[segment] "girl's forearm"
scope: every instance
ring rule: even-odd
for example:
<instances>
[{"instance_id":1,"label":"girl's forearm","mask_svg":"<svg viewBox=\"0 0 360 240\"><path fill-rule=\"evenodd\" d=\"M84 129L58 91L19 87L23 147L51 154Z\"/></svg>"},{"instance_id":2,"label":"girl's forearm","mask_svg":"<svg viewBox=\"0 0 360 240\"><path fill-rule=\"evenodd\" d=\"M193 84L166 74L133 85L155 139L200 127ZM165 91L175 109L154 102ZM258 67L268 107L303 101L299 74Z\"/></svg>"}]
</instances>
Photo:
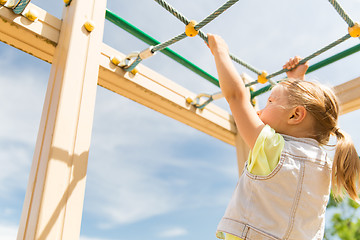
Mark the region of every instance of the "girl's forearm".
<instances>
[{"instance_id":1,"label":"girl's forearm","mask_svg":"<svg viewBox=\"0 0 360 240\"><path fill-rule=\"evenodd\" d=\"M224 96L228 101L235 98L241 99L242 98L247 98L247 92L243 82L241 78L231 60L227 51L219 51L213 53L214 55L217 70L221 89Z\"/></svg>"},{"instance_id":2,"label":"girl's forearm","mask_svg":"<svg viewBox=\"0 0 360 240\"><path fill-rule=\"evenodd\" d=\"M239 133L250 148L252 149L260 132L264 125L251 104L249 93L246 89L244 84L233 63L230 58L227 45L223 39L219 36L211 34L208 34L208 40L210 49L214 57L219 78L220 86L223 94L228 102Z\"/></svg>"}]
</instances>

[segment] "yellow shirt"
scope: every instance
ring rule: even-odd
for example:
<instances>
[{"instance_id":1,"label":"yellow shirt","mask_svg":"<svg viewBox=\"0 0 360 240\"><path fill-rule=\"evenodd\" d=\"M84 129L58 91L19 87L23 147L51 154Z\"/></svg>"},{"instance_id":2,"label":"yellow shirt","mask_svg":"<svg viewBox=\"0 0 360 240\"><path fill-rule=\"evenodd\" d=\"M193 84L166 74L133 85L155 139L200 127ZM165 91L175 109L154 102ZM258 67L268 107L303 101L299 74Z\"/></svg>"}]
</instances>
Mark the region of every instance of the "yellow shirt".
<instances>
[{"instance_id":1,"label":"yellow shirt","mask_svg":"<svg viewBox=\"0 0 360 240\"><path fill-rule=\"evenodd\" d=\"M274 169L277 165L279 161L281 153L284 147L284 138L273 129L270 126L266 125L262 130L259 135L253 148L249 153L247 169L251 174L264 176L270 174ZM230 234L225 234L225 240L241 240L241 238L234 236Z\"/></svg>"},{"instance_id":2,"label":"yellow shirt","mask_svg":"<svg viewBox=\"0 0 360 240\"><path fill-rule=\"evenodd\" d=\"M262 130L259 135L252 150L250 151L248 159L248 165L247 170L251 173L255 175L265 176L271 173L278 163L280 158L281 153L284 147L284 138L268 125L266 125Z\"/></svg>"}]
</instances>

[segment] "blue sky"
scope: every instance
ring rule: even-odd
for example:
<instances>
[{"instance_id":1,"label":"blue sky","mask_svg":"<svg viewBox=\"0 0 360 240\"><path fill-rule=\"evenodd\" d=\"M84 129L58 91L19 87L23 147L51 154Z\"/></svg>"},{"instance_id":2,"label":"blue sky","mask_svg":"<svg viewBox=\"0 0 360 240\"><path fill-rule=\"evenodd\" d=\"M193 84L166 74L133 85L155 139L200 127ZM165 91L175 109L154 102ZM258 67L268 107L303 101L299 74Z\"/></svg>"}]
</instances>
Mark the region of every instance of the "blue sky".
<instances>
[{"instance_id":1,"label":"blue sky","mask_svg":"<svg viewBox=\"0 0 360 240\"><path fill-rule=\"evenodd\" d=\"M229 145L105 89L98 87L90 154L81 235L81 240L107 240L172 239L176 240L215 239L215 230L236 184L237 172L235 149ZM295 55L306 56L346 34L347 26L327 1L245 0L239 2L202 30L222 35L228 43L232 53L256 67L271 72L278 71L288 59ZM0 42L0 163L2 167L0 174L0 239L15 239L26 187L51 65ZM108 8L160 41L165 41L184 31L184 25L154 1L144 0L123 1L108 0ZM160 53L142 62L174 81L196 93L204 92L211 93L219 91L219 89ZM360 52L312 73L307 77L334 86L360 76L359 66ZM200 38L188 38L170 47L216 77L216 71L211 54ZM149 46L106 21L105 26L104 42L124 53L143 50ZM168 2L190 19L202 20L226 1L209 1L201 0L191 1L169 0ZM360 142L358 121L360 112L356 111L340 117L340 127L351 134L358 150ZM56 17L61 18L63 1L31 1ZM343 0L339 2L354 21L360 21L360 0ZM309 62L312 64L359 43L359 39L351 39ZM225 100L220 100L216 104L228 110ZM237 70L256 76L239 66ZM260 106L264 103L266 95L259 98Z\"/></svg>"}]
</instances>

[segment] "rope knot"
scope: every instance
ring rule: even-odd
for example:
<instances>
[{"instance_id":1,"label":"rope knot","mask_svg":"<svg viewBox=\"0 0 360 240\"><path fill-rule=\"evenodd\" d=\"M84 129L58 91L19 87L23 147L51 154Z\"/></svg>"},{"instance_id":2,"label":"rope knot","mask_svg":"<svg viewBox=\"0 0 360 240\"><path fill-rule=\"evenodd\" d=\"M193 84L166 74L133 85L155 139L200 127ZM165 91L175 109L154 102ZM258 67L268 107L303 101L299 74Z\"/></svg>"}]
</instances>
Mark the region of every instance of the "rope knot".
<instances>
[{"instance_id":1,"label":"rope knot","mask_svg":"<svg viewBox=\"0 0 360 240\"><path fill-rule=\"evenodd\" d=\"M197 24L198 23L194 20L191 20L187 26L186 24L185 30L185 34L190 37L194 37L194 36L198 35L199 31L195 29L195 27Z\"/></svg>"},{"instance_id":2,"label":"rope knot","mask_svg":"<svg viewBox=\"0 0 360 240\"><path fill-rule=\"evenodd\" d=\"M355 24L354 22L354 26L348 28L348 29L350 36L356 38L356 37L360 37L360 24L356 22Z\"/></svg>"}]
</instances>

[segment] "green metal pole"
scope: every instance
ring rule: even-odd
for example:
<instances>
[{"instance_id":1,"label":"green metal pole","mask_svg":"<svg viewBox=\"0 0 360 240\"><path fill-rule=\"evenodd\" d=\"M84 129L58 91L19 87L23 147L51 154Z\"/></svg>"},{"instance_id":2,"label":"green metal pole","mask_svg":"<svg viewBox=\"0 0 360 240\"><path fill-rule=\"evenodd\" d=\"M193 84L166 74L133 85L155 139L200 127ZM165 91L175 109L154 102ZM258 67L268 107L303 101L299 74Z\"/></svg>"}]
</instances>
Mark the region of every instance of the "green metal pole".
<instances>
[{"instance_id":1,"label":"green metal pole","mask_svg":"<svg viewBox=\"0 0 360 240\"><path fill-rule=\"evenodd\" d=\"M358 44L337 54L336 54L333 56L323 60L315 64L314 64L308 68L307 73L313 72L314 71L322 67L330 64L336 61L346 57L350 55L359 51L360 51L360 44Z\"/></svg>"},{"instance_id":2,"label":"green metal pole","mask_svg":"<svg viewBox=\"0 0 360 240\"><path fill-rule=\"evenodd\" d=\"M107 9L106 12L106 19L138 38L151 46L158 45L160 42L150 36L134 26L114 13ZM219 87L219 80L214 77L194 64L183 57L169 48L164 48L161 52L192 71Z\"/></svg>"},{"instance_id":3,"label":"green metal pole","mask_svg":"<svg viewBox=\"0 0 360 240\"><path fill-rule=\"evenodd\" d=\"M311 65L308 69L306 73L307 74L319 69L332 63L346 57L359 51L360 51L360 44L358 44L348 49L334 55L315 64ZM272 85L268 85L256 91L251 94L251 98L253 98L257 96L270 90L271 86Z\"/></svg>"}]
</instances>

